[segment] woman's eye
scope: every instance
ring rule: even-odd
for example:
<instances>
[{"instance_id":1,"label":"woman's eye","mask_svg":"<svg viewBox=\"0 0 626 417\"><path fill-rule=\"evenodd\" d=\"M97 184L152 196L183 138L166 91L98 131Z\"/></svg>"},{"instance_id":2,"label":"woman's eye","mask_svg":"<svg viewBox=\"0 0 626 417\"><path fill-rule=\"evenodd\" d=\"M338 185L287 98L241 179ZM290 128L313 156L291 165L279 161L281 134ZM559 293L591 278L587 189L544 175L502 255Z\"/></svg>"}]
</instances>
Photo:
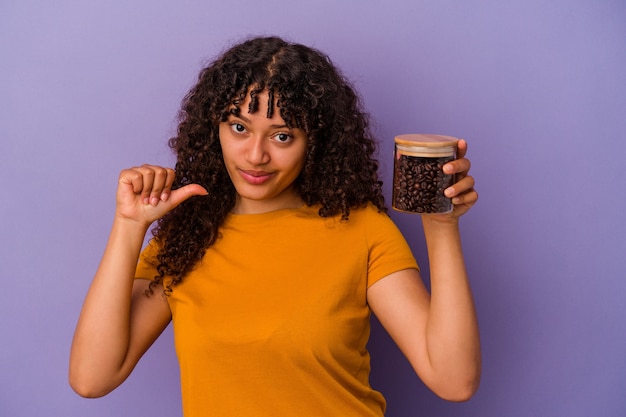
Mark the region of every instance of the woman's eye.
<instances>
[{"instance_id":1,"label":"woman's eye","mask_svg":"<svg viewBox=\"0 0 626 417\"><path fill-rule=\"evenodd\" d=\"M245 127L242 124L238 123L233 123L231 124L231 128L234 132L238 133L242 133L246 131Z\"/></svg>"},{"instance_id":2,"label":"woman's eye","mask_svg":"<svg viewBox=\"0 0 626 417\"><path fill-rule=\"evenodd\" d=\"M274 136L274 137L276 141L282 143L286 143L290 141L292 137L289 134L285 133L279 133Z\"/></svg>"}]
</instances>

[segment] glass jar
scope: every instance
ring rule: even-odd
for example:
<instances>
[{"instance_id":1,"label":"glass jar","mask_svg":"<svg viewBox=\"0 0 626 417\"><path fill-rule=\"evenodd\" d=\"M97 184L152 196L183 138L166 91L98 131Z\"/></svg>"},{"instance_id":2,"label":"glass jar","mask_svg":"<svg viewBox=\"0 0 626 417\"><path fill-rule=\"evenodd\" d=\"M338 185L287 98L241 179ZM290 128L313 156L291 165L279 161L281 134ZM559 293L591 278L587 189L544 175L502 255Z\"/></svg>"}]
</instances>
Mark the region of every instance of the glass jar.
<instances>
[{"instance_id":1,"label":"glass jar","mask_svg":"<svg viewBox=\"0 0 626 417\"><path fill-rule=\"evenodd\" d=\"M404 134L395 137L393 186L392 199L392 208L398 211L413 213L447 213L453 210L451 200L444 195L444 190L454 183L454 175L444 174L442 166L456 158L458 139L449 136L426 134Z\"/></svg>"}]
</instances>

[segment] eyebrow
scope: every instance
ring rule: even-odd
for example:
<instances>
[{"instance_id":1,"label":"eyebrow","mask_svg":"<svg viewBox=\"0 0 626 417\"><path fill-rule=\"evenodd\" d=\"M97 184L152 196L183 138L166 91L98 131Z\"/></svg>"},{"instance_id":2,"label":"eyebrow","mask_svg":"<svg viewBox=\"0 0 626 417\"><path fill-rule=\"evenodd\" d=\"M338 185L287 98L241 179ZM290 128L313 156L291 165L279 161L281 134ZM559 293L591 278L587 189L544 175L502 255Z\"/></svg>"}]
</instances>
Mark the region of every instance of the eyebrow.
<instances>
[{"instance_id":1,"label":"eyebrow","mask_svg":"<svg viewBox=\"0 0 626 417\"><path fill-rule=\"evenodd\" d=\"M240 114L234 115L233 113L232 117L238 118L249 124L251 123L250 119ZM275 129L286 128L290 128L285 124L280 125L274 124L269 126L271 127L270 128Z\"/></svg>"}]
</instances>

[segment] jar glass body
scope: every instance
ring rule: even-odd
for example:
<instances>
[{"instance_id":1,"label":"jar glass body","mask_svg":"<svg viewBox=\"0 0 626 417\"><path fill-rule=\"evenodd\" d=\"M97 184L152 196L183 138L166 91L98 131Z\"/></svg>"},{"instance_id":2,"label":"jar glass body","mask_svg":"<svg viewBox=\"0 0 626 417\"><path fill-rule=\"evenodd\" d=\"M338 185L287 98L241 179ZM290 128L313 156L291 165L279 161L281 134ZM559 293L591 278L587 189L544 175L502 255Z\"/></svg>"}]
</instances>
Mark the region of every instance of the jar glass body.
<instances>
[{"instance_id":1,"label":"jar glass body","mask_svg":"<svg viewBox=\"0 0 626 417\"><path fill-rule=\"evenodd\" d=\"M392 199L392 208L398 211L413 213L447 213L453 210L451 200L444 195L444 190L454 183L454 175L444 174L442 167L448 162L454 160L456 156L456 143L439 146L415 144L400 143L396 141L394 151L394 169Z\"/></svg>"}]
</instances>

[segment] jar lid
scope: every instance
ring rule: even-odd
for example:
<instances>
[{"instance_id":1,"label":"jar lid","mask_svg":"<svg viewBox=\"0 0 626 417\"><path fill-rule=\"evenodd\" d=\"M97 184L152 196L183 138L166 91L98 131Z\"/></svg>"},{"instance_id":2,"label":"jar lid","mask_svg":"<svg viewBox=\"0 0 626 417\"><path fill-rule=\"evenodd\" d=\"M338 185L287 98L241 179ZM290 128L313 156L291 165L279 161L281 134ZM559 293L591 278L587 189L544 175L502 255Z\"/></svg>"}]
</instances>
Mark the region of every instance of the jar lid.
<instances>
[{"instance_id":1,"label":"jar lid","mask_svg":"<svg viewBox=\"0 0 626 417\"><path fill-rule=\"evenodd\" d=\"M403 134L395 136L395 143L405 145L427 147L446 147L451 146L456 147L459 139L454 137L441 135L429 134Z\"/></svg>"}]
</instances>

